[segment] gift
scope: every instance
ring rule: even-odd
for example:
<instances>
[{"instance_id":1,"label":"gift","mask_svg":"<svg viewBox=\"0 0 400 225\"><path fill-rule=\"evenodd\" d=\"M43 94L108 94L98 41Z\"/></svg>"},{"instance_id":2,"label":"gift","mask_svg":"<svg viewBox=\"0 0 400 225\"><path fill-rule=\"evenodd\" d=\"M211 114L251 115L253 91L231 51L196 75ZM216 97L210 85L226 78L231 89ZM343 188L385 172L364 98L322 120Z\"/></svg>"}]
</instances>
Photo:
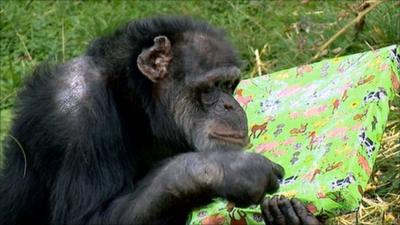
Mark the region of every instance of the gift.
<instances>
[{"instance_id":1,"label":"gift","mask_svg":"<svg viewBox=\"0 0 400 225\"><path fill-rule=\"evenodd\" d=\"M352 55L325 60L314 64L304 65L266 75L244 80L239 84L234 96L245 110L248 118L250 143L246 151L259 153L285 167L285 175L277 192L273 194L297 198L305 204L309 211L317 215L335 216L357 210L374 165L389 113L390 102L400 90L399 70L400 72L399 46L390 46L385 48ZM259 205L255 205L245 208L237 208L233 203L223 199L216 199L211 204L197 209L191 213L188 224L264 224Z\"/></svg>"}]
</instances>

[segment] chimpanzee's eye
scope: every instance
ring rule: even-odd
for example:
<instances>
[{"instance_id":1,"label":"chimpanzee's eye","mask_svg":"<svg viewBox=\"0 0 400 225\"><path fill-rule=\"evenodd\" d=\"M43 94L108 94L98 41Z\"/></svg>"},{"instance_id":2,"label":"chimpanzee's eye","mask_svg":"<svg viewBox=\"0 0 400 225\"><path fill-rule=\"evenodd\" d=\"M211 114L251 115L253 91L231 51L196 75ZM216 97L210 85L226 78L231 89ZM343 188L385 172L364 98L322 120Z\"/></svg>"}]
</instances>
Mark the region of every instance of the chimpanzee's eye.
<instances>
[{"instance_id":1,"label":"chimpanzee's eye","mask_svg":"<svg viewBox=\"0 0 400 225\"><path fill-rule=\"evenodd\" d=\"M223 84L223 89L226 91L230 91L230 90L232 86L231 82L229 81L225 81Z\"/></svg>"},{"instance_id":2,"label":"chimpanzee's eye","mask_svg":"<svg viewBox=\"0 0 400 225\"><path fill-rule=\"evenodd\" d=\"M232 83L232 81L228 81L224 82L223 86L222 87L223 91L227 92L225 93L233 94L234 90L238 84L240 82L237 80L233 81Z\"/></svg>"},{"instance_id":3,"label":"chimpanzee's eye","mask_svg":"<svg viewBox=\"0 0 400 225\"><path fill-rule=\"evenodd\" d=\"M201 103L204 105L210 105L214 104L218 100L218 96L216 90L218 90L214 87L205 87L201 89L200 96Z\"/></svg>"}]
</instances>

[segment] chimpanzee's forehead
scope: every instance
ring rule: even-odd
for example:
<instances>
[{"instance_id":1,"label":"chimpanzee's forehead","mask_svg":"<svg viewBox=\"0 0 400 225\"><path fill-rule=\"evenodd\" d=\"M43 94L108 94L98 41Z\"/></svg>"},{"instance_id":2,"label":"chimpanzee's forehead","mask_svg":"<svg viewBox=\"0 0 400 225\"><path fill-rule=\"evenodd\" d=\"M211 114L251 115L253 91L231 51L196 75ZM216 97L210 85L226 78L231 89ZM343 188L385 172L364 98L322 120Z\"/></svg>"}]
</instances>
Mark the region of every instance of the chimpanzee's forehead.
<instances>
[{"instance_id":1,"label":"chimpanzee's forehead","mask_svg":"<svg viewBox=\"0 0 400 225\"><path fill-rule=\"evenodd\" d=\"M228 66L226 67L221 67L210 70L203 74L197 74L197 76L192 76L186 77L185 81L187 85L192 86L211 86L217 82L222 81L222 82L229 81L233 81L240 80L240 71L238 67L234 66Z\"/></svg>"},{"instance_id":2,"label":"chimpanzee's forehead","mask_svg":"<svg viewBox=\"0 0 400 225\"><path fill-rule=\"evenodd\" d=\"M187 71L189 69L199 74L203 74L211 70L223 67L240 67L240 61L236 52L229 43L221 37L212 36L202 33L186 33L181 44L181 51L182 55L183 63Z\"/></svg>"}]
</instances>

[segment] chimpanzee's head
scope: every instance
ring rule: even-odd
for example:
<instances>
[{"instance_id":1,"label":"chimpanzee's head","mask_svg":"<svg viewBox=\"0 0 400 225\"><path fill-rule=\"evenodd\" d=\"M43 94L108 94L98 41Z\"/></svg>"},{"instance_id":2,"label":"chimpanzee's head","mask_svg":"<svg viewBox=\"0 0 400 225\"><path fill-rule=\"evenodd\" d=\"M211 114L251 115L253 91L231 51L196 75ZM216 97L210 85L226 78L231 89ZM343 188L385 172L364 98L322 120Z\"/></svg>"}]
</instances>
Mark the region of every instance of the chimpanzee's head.
<instances>
[{"instance_id":1,"label":"chimpanzee's head","mask_svg":"<svg viewBox=\"0 0 400 225\"><path fill-rule=\"evenodd\" d=\"M209 28L208 29L190 30L177 34L172 37L161 35L154 37L154 44L150 47L143 50L137 59L137 65L139 69L152 83L153 90L152 95L159 103L163 105L178 129L183 135L188 143L198 150L231 149L242 149L248 142L248 134L247 119L244 111L232 95L240 80L240 61L235 51L224 38L222 32Z\"/></svg>"}]
</instances>

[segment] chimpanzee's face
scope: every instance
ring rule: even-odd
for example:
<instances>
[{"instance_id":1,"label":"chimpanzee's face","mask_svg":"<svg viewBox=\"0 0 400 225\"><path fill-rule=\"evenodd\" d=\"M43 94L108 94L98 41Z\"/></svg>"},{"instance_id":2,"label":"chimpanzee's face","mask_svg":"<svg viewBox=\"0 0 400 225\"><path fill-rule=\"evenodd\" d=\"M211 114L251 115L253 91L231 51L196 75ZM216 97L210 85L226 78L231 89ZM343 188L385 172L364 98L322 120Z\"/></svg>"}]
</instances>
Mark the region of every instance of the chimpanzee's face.
<instances>
[{"instance_id":1,"label":"chimpanzee's face","mask_svg":"<svg viewBox=\"0 0 400 225\"><path fill-rule=\"evenodd\" d=\"M175 117L177 121L182 121L182 118L189 117L186 124L180 124L192 144L199 150L203 150L227 147L231 148L236 147L240 149L244 147L248 142L248 136L247 119L245 113L239 104L232 96L234 90L239 82L239 71L237 67L232 66L213 69L204 74L201 81L193 82L193 84L187 92L191 93L190 98L183 100L177 98L177 104L180 100L180 106L187 112L192 112L187 114L175 113Z\"/></svg>"},{"instance_id":2,"label":"chimpanzee's face","mask_svg":"<svg viewBox=\"0 0 400 225\"><path fill-rule=\"evenodd\" d=\"M247 119L244 111L232 95L240 80L239 60L236 53L226 41L202 34L190 33L184 35L181 41L172 45L166 37L161 46L170 46L170 50L154 61L153 68L157 68L167 65L168 70L156 69L166 74L160 82L156 77L155 88L156 94L160 100L161 104L165 105L175 122L186 138L188 143L198 150L203 151L219 149L241 149L248 144L248 134ZM142 69L138 59L138 65L142 72L147 72L146 68Z\"/></svg>"},{"instance_id":3,"label":"chimpanzee's face","mask_svg":"<svg viewBox=\"0 0 400 225\"><path fill-rule=\"evenodd\" d=\"M248 133L247 120L245 113L239 104L232 96L234 91L240 80L240 74L239 65L236 53L227 42L209 37L202 34L185 34L183 44L178 46L174 53L179 56L179 62L172 66L174 77L174 95L171 102L173 106L172 109L176 123L182 128L189 142L199 150L205 150L219 148L243 148L248 142L247 131Z\"/></svg>"}]
</instances>

